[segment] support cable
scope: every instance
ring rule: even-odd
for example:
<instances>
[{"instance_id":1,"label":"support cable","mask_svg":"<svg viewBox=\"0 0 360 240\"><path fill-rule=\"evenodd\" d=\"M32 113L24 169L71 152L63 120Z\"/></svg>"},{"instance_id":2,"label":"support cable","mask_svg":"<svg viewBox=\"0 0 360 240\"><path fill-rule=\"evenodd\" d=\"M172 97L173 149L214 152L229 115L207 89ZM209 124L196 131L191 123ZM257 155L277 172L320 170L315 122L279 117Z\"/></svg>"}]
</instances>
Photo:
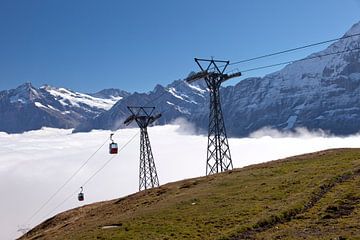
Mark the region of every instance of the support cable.
<instances>
[{"instance_id":1,"label":"support cable","mask_svg":"<svg viewBox=\"0 0 360 240\"><path fill-rule=\"evenodd\" d=\"M264 69L278 66L290 64L300 62L314 59L319 58L325 57L333 55L336 55L349 52L355 51L359 51L360 49L360 48L352 48L354 49L349 49L332 53L330 53L319 55L314 56L301 59L289 61L273 64L257 67L244 70L241 71L242 73L247 72L249 72Z\"/></svg>"},{"instance_id":2,"label":"support cable","mask_svg":"<svg viewBox=\"0 0 360 240\"><path fill-rule=\"evenodd\" d=\"M112 157L106 162L93 174L86 180L82 186L84 187L87 184L101 171L116 157L118 156L116 155ZM132 142L139 133L138 131L137 133L132 136L119 150L120 153L127 145L128 145Z\"/></svg>"},{"instance_id":3,"label":"support cable","mask_svg":"<svg viewBox=\"0 0 360 240\"><path fill-rule=\"evenodd\" d=\"M108 141L108 139L106 139L94 153L85 161L83 163L65 182L44 202L28 219L26 222L27 223L31 222L34 217L53 199L73 178L80 172L83 168L95 155Z\"/></svg>"},{"instance_id":4,"label":"support cable","mask_svg":"<svg viewBox=\"0 0 360 240\"><path fill-rule=\"evenodd\" d=\"M119 155L115 155L113 156L112 156L97 170L84 182L80 188L79 188L77 189L68 196L59 204L48 213L44 218L46 218L48 217L64 204L78 192L81 187L84 187L86 185L101 171L115 158ZM128 145L132 142L139 133L138 131L137 133L132 136L119 150L119 153Z\"/></svg>"},{"instance_id":5,"label":"support cable","mask_svg":"<svg viewBox=\"0 0 360 240\"><path fill-rule=\"evenodd\" d=\"M333 42L350 38L358 36L360 36L360 33L356 33L358 34L354 34L345 36L338 38L327 40L319 42L306 45L293 48L285 50L272 53L246 59L234 62L229 63L229 67L231 65L236 65L242 63L248 62L274 56L282 54L291 52L308 48Z\"/></svg>"}]
</instances>

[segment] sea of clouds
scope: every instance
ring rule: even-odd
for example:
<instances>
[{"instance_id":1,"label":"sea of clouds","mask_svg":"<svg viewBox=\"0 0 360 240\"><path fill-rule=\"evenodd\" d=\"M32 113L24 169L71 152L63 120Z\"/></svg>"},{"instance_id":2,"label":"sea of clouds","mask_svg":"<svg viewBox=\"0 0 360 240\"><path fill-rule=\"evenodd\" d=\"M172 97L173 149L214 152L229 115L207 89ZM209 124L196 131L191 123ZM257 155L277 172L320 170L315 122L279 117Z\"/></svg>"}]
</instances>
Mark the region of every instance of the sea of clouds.
<instances>
[{"instance_id":1,"label":"sea of clouds","mask_svg":"<svg viewBox=\"0 0 360 240\"><path fill-rule=\"evenodd\" d=\"M71 134L71 130L52 129L46 128L41 130L28 132L21 134L12 134L0 133L0 239L14 239L22 234L16 230L20 227L32 227L59 212L85 204L122 197L138 191L139 157L139 134L101 171L84 186L85 202L78 202L76 194L72 196L90 177L95 172L107 162L111 157L108 152L108 142L104 145L75 177L29 222L26 222L42 204L100 147L109 137L110 131L93 131L89 133L81 133ZM355 147L360 148L360 135L345 137L339 137L329 136L322 132L310 132L305 129L300 129L291 133L282 133L268 128L254 133L248 138L230 138L229 142L233 163L236 168L304 153L332 148ZM205 175L207 136L194 134L192 125L183 121L179 121L172 125L149 127L149 133L159 179L161 184ZM118 143L120 148L139 132L138 128L120 130L115 133L114 140ZM64 201L70 195L70 199L54 210L54 208Z\"/></svg>"}]
</instances>

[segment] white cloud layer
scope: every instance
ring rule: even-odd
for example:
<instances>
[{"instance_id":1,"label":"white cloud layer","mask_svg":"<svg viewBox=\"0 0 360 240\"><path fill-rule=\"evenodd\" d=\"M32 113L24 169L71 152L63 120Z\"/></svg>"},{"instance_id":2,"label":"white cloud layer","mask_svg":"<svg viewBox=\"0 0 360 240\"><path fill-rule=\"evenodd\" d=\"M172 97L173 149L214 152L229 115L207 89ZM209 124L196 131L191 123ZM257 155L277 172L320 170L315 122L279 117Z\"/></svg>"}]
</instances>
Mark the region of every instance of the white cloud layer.
<instances>
[{"instance_id":1,"label":"white cloud layer","mask_svg":"<svg viewBox=\"0 0 360 240\"><path fill-rule=\"evenodd\" d=\"M110 131L95 131L88 133L71 134L71 130L44 129L42 130L10 135L0 132L0 227L0 239L13 239L21 234L17 232L18 226L24 223L82 164L109 137ZM273 130L265 129L253 134L250 138L234 139L229 140L234 167L239 168L248 165L304 153L331 148L350 147L360 147L360 134L344 138L336 137L328 137L322 132L311 133L301 128L294 133L282 134ZM183 126L175 125L160 126L149 128L149 134L159 178L161 184L178 180L205 175L205 167L207 138L204 136L188 135L192 130L191 126L178 121ZM85 203L78 203L76 194L58 209L55 213L84 204L121 197L138 191L139 135L93 179L84 187ZM32 227L54 214L51 210L77 189L98 169L111 157L106 144L80 172L30 223ZM121 147L140 130L136 129L124 129L116 132L114 138Z\"/></svg>"}]
</instances>

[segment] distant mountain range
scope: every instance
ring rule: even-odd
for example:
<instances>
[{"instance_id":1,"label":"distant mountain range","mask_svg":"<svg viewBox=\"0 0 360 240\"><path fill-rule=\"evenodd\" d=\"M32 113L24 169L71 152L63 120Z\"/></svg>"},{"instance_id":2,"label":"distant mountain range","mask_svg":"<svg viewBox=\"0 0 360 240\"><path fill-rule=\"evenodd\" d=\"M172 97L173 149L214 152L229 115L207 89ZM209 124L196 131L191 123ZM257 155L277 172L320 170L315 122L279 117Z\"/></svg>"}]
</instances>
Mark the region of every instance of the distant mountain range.
<instances>
[{"instance_id":1,"label":"distant mountain range","mask_svg":"<svg viewBox=\"0 0 360 240\"><path fill-rule=\"evenodd\" d=\"M84 94L76 92L63 88L57 88L46 85L39 88L34 88L30 83L26 83L14 89L0 92L0 130L9 133L17 133L32 130L39 129L43 127L66 128L73 128L77 126L82 122L91 119L104 112L110 109L116 102L124 97L129 95L129 93L114 89L108 89L92 94Z\"/></svg>"},{"instance_id":2,"label":"distant mountain range","mask_svg":"<svg viewBox=\"0 0 360 240\"><path fill-rule=\"evenodd\" d=\"M360 51L348 51L341 54L331 55L293 63L278 71L261 78L247 78L235 85L221 88L222 106L228 134L232 136L246 136L259 129L268 127L284 131L291 131L298 127L303 127L313 130L321 129L330 133L340 135L354 134L360 132ZM126 108L129 104L139 106L143 105L156 106L156 111L164 114L157 124L163 124L170 123L179 117L184 118L193 123L200 129L207 130L209 107L209 95L208 90L204 82L200 82L190 85L182 80L178 80L166 86L157 85L154 90L147 93L130 93L116 89L108 89L92 94L82 94L63 88L58 88L46 86L36 89L29 83L22 85L15 89L0 92L0 131L11 133L21 132L40 128L44 126L60 128L75 128L75 132L89 131L93 129L117 129L123 127L122 121L130 114ZM337 41L324 50L310 55L312 57L360 48L360 36L356 36ZM344 36L360 33L360 23L356 23Z\"/></svg>"}]
</instances>

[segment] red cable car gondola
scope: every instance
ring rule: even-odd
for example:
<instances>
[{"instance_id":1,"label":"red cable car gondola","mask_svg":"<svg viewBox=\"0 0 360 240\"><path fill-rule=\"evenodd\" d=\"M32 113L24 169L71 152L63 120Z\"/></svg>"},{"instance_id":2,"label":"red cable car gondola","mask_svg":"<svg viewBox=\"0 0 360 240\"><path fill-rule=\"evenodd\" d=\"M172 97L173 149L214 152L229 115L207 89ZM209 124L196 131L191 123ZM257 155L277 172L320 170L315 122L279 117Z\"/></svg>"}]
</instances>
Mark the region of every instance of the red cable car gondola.
<instances>
[{"instance_id":1,"label":"red cable car gondola","mask_svg":"<svg viewBox=\"0 0 360 240\"><path fill-rule=\"evenodd\" d=\"M118 144L113 141L112 136L115 134L111 133L113 134L110 134L110 140L112 141L109 145L109 153L112 154L117 154L118 152Z\"/></svg>"}]
</instances>

